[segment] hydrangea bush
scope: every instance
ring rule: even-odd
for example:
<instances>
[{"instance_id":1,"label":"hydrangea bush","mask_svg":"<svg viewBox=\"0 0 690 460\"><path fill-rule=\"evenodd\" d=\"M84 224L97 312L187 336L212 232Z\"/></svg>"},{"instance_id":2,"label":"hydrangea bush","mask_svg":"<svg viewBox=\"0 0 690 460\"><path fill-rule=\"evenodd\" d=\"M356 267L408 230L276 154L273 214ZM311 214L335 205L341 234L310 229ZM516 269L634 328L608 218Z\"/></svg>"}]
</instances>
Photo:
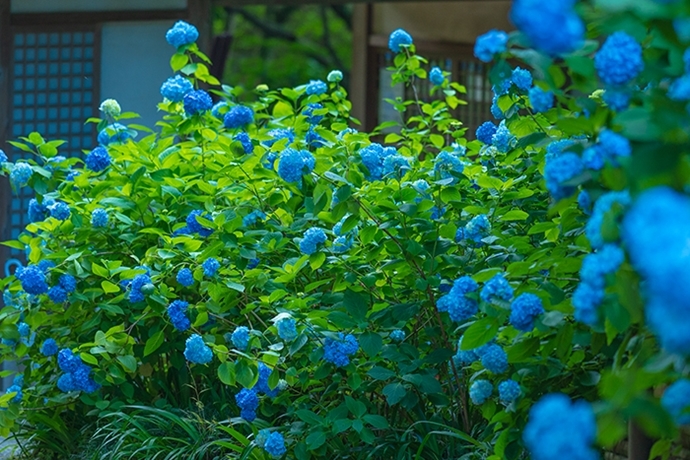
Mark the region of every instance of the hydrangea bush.
<instances>
[{"instance_id":1,"label":"hydrangea bush","mask_svg":"<svg viewBox=\"0 0 690 460\"><path fill-rule=\"evenodd\" d=\"M174 75L162 84L158 131L123 124L137 115L122 111L116 101L103 101L97 146L82 159L59 157L60 141L46 141L36 132L11 144L34 155L33 159L0 163L15 191L28 186L36 191L26 232L6 245L26 252L27 265L0 283L4 290L0 352L23 369L0 401L0 431L4 436L26 424L62 431L128 405L187 408L193 402L232 424L235 442L223 447L268 458L443 458L544 459L597 458L596 448L609 448L625 437L628 418L661 439L654 449L668 454L677 426L687 423L688 288L690 199L687 195L687 100L670 90L683 82L687 20L671 19L688 12L671 2L582 3L515 0L511 16L518 32L491 31L477 39L476 58L493 64L493 115L469 142L466 128L452 115L466 90L415 53L413 37L399 29L390 36L394 84L409 85L430 78L436 98L392 101L403 122L386 123L371 133L357 132L339 71L296 88L255 88L253 101L239 100L240 89L222 85L208 74L208 59L197 49L194 26L178 21L165 37L177 49L170 62ZM511 68L507 60L522 59L524 68ZM586 37L583 17L596 25ZM382 134L393 123L399 132Z\"/></svg>"}]
</instances>

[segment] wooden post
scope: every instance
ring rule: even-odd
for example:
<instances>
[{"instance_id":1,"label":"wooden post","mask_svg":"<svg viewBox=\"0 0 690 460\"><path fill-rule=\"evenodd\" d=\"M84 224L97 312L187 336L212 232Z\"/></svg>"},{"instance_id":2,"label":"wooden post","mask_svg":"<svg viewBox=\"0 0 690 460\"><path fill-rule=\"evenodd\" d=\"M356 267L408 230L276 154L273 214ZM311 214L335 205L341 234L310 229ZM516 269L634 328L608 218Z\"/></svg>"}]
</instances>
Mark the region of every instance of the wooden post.
<instances>
[{"instance_id":1,"label":"wooden post","mask_svg":"<svg viewBox=\"0 0 690 460\"><path fill-rule=\"evenodd\" d=\"M208 55L211 51L211 44L212 26L211 13L212 5L211 0L188 0L188 14L190 23L197 27L199 34L198 45L201 51Z\"/></svg>"},{"instance_id":2,"label":"wooden post","mask_svg":"<svg viewBox=\"0 0 690 460\"><path fill-rule=\"evenodd\" d=\"M371 67L369 40L371 33L371 6L367 4L358 4L354 6L353 17L353 55L352 68L350 76L350 99L353 105L351 114L363 124L358 129L369 130L377 121L371 118L372 108L376 110L377 105L376 101L371 99L371 86L377 84L369 78L372 72Z\"/></svg>"},{"instance_id":3,"label":"wooden post","mask_svg":"<svg viewBox=\"0 0 690 460\"><path fill-rule=\"evenodd\" d=\"M0 121L0 148L8 152L7 145L7 141L9 137L9 100L10 90L8 86L9 82L10 69L9 67L12 44L12 36L10 28L10 0L0 0ZM11 189L7 177L0 177L0 240L5 240L8 231L9 223L9 215L11 196ZM0 246L0 277L5 277L4 266L9 254L9 249L5 246Z\"/></svg>"},{"instance_id":4,"label":"wooden post","mask_svg":"<svg viewBox=\"0 0 690 460\"><path fill-rule=\"evenodd\" d=\"M629 420L628 437L628 460L648 460L654 441L643 431L640 428L633 420Z\"/></svg>"}]
</instances>

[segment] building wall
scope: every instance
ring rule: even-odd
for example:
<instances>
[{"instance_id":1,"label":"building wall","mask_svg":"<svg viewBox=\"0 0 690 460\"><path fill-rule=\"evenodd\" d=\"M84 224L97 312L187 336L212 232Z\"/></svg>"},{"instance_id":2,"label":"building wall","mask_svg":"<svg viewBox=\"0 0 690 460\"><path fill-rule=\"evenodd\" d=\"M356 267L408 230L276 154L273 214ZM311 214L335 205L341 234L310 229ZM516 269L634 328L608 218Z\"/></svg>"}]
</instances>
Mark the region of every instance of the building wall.
<instances>
[{"instance_id":1,"label":"building wall","mask_svg":"<svg viewBox=\"0 0 690 460\"><path fill-rule=\"evenodd\" d=\"M139 10L151 10L182 9L187 7L187 0L11 0L11 13L35 13L58 12L89 11L116 11Z\"/></svg>"},{"instance_id":2,"label":"building wall","mask_svg":"<svg viewBox=\"0 0 690 460\"><path fill-rule=\"evenodd\" d=\"M165 32L172 26L172 21L163 21L127 22L106 23L102 27L101 81L100 90L101 100L111 98L118 100L123 110L135 112L141 115L141 119L127 120L130 122L153 127L156 121L160 119L156 106L161 100L159 89L162 83L173 74L169 64L170 57L175 50L165 41Z\"/></svg>"},{"instance_id":3,"label":"building wall","mask_svg":"<svg viewBox=\"0 0 690 460\"><path fill-rule=\"evenodd\" d=\"M372 35L387 35L397 28L402 28L409 32L415 39L460 43L474 43L477 36L493 28L512 31L513 27L508 19L511 1L456 1L452 2L424 1L426 2L396 3L378 3L373 5L372 18Z\"/></svg>"}]
</instances>

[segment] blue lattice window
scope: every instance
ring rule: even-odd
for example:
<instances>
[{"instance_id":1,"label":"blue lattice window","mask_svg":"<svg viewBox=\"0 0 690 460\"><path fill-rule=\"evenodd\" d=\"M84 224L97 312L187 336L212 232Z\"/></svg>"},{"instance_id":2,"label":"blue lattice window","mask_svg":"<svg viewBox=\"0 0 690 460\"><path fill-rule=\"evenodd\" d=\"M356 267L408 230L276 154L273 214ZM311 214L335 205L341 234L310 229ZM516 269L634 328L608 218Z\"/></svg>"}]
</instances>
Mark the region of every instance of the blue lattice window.
<instances>
[{"instance_id":1,"label":"blue lattice window","mask_svg":"<svg viewBox=\"0 0 690 460\"><path fill-rule=\"evenodd\" d=\"M13 32L13 42L10 81L11 94L10 121L10 136L15 139L36 131L49 140L61 139L67 141L58 151L64 156L82 156L82 150L93 148L95 141L94 126L84 124L85 119L94 115L98 93L95 75L96 59L96 32L91 26L67 31L39 32L18 30ZM16 239L28 223L27 213L29 200L33 197L33 192L25 186L18 196L14 193L11 203L7 238ZM9 154L12 161L29 157L28 153L13 149Z\"/></svg>"}]
</instances>

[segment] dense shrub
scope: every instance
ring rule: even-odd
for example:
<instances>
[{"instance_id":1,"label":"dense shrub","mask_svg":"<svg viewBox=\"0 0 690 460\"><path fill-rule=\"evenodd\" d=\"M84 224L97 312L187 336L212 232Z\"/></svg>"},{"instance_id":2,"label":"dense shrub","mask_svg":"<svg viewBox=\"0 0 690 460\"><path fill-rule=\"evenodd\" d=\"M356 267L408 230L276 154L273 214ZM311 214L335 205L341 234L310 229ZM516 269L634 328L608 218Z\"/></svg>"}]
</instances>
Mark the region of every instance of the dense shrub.
<instances>
[{"instance_id":1,"label":"dense shrub","mask_svg":"<svg viewBox=\"0 0 690 460\"><path fill-rule=\"evenodd\" d=\"M203 437L213 456L219 448L275 457L316 458L521 458L528 449L534 459L596 458L595 445L611 447L625 436L626 419L634 419L651 435L662 437L654 449L667 453L688 402L678 381L661 401L652 391L686 376L688 256L690 200L682 190L687 183L688 114L683 90L683 23L671 18L686 13L679 5L647 2L579 4L515 1L511 17L521 31L510 34L493 31L479 38L476 49L479 59L495 62L491 75L495 94L492 112L501 123L484 123L471 143L462 124L451 116L466 90L434 68L432 98L392 101L402 120L363 134L351 128L350 104L336 72L326 80L276 91L257 86L255 103L239 105L234 87L217 86L194 42L188 25L178 23L170 33L178 47L170 62L177 75L163 84L159 132L123 123L133 117L112 100L103 102L98 146L82 160L58 157L59 141L45 141L37 132L11 145L36 154L33 160L2 164L16 190L28 185L37 192L26 233L8 245L27 252L28 265L1 283L5 291L1 326L3 356L23 364L23 372L1 401L0 424L4 434L27 425L69 433L75 415L87 423L104 411L129 422L141 418L137 429L117 439L138 439L150 424L165 424L166 408L195 408L238 443ZM412 37L400 29L392 34L394 84L412 85L427 77L427 60L416 55ZM591 36L610 36L597 52L598 42L587 40L581 16L592 22ZM508 58L521 58L533 71L509 67ZM108 424L94 438L110 442ZM176 428L192 423L178 416Z\"/></svg>"}]
</instances>

